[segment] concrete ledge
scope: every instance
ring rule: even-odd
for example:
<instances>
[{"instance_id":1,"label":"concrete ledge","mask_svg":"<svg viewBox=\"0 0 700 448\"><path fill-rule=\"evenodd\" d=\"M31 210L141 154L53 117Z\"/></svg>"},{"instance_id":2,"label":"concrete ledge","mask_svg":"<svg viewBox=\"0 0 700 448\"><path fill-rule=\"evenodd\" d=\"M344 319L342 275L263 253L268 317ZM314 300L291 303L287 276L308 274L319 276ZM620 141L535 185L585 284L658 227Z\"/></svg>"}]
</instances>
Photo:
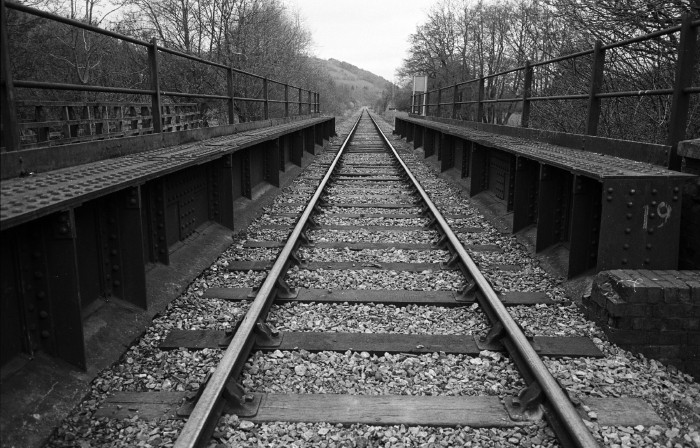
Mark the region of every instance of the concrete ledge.
<instances>
[{"instance_id":1,"label":"concrete ledge","mask_svg":"<svg viewBox=\"0 0 700 448\"><path fill-rule=\"evenodd\" d=\"M700 377L700 271L611 270L599 273L594 280L589 294L582 297L587 317L597 322L608 336L610 341L624 348L674 366L698 378Z\"/></svg>"}]
</instances>

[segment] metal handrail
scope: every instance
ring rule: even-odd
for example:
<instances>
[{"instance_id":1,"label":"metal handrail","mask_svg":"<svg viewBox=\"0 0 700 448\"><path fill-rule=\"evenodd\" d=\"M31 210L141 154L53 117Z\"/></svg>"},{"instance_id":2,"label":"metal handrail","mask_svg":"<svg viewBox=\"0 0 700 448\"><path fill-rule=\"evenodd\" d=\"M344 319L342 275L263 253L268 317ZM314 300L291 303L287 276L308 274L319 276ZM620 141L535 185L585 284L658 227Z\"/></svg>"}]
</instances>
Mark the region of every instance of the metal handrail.
<instances>
[{"instance_id":1,"label":"metal handrail","mask_svg":"<svg viewBox=\"0 0 700 448\"><path fill-rule=\"evenodd\" d=\"M235 365L240 362L241 358L248 355L244 350L253 334L255 326L260 320L270 300L274 299L278 278L284 274L285 268L305 226L348 143L357 127L362 115L362 113L342 144L337 154L298 221L286 243L261 286L226 350L219 364L207 383L203 392L174 445L175 448L191 448L207 442L201 439L206 436L205 431Z\"/></svg>"},{"instance_id":2,"label":"metal handrail","mask_svg":"<svg viewBox=\"0 0 700 448\"><path fill-rule=\"evenodd\" d=\"M78 20L65 17L52 13L33 8L22 4L11 1L5 1L6 8L12 9L39 17L66 24L82 29L115 38L149 48L152 44L148 42L120 33L104 29L94 25L88 24ZM157 49L162 52L181 57L211 66L228 70L229 69L236 73L253 77L260 79L265 79L266 77L222 64L170 48L157 45ZM285 83L270 79L268 80L285 86ZM303 89L292 85L288 86L305 91L311 91L308 89ZM19 82L15 81L16 86Z\"/></svg>"},{"instance_id":3,"label":"metal handrail","mask_svg":"<svg viewBox=\"0 0 700 448\"><path fill-rule=\"evenodd\" d=\"M571 402L535 351L525 335L511 316L489 283L480 271L446 221L410 170L393 147L381 129L375 124L376 128L403 168L432 214L446 237L473 279L488 304L503 326L518 353L526 362L537 382L548 399L551 406L566 427L570 438L580 447L594 448L599 446Z\"/></svg>"}]
</instances>

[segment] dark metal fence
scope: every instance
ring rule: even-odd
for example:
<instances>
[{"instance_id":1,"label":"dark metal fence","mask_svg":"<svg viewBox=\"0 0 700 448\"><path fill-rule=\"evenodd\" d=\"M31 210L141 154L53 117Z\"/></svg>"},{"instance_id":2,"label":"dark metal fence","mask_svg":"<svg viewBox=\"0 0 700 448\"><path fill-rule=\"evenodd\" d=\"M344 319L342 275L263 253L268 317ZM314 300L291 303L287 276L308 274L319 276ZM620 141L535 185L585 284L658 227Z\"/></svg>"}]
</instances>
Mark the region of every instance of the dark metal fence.
<instances>
[{"instance_id":1,"label":"dark metal fence","mask_svg":"<svg viewBox=\"0 0 700 448\"><path fill-rule=\"evenodd\" d=\"M193 99L226 102L224 120L213 120L220 124L234 124L236 119L255 120L286 117L319 112L320 97L317 92L305 89L159 45L154 38L149 42L16 3L0 0L1 28L0 32L1 68L0 94L2 118L2 151L11 151L30 146L35 147L43 141L49 144L52 129L69 131L56 139L69 143L83 135L101 138L148 133L159 133L208 125L204 117L193 118L190 112L174 112L192 105L174 102L178 99ZM146 49L148 66L150 74L150 85L148 89L13 79L9 51L7 25L7 9L16 11L116 39L122 43L126 43ZM36 89L56 91L95 92L150 97L150 103L144 104L140 101L127 102L120 105L131 111L127 117L120 116L119 120L128 120L130 132L123 133L121 123L117 132L110 132L111 127L108 123L105 132L95 130L96 124L89 116L81 117L71 116L70 109L66 105L64 116L59 119L60 123L53 121L36 121L42 114L35 115L33 124L20 123L18 110L25 104L16 100L17 89ZM161 83L163 69L161 59L165 56L175 56L218 71L225 76L226 91L222 93L199 93L162 90ZM90 110L91 103L85 102L84 112ZM87 126L90 131L78 130L81 125ZM114 101L103 101L99 103L117 103Z\"/></svg>"},{"instance_id":2,"label":"dark metal fence","mask_svg":"<svg viewBox=\"0 0 700 448\"><path fill-rule=\"evenodd\" d=\"M677 143L686 138L691 95L700 93L700 86L692 86L698 48L698 30L700 20L685 16L680 25L626 40L604 45L598 40L592 49L533 63L528 61L522 66L464 81L448 86L412 95L411 113L480 122L495 122L494 117L487 112L487 107L501 103L520 104L520 127L530 127L532 102L565 100L570 101L586 101L585 120L580 130L587 135L597 135L601 118L601 100L610 98L643 97L666 95L671 96L669 128L665 143L673 147L669 163L671 169L680 168L680 160L675 154ZM623 47L629 49L631 45L655 39L679 32L673 88L618 91L602 91L606 80L605 74L606 52ZM538 94L533 87L533 69L540 67L546 70L548 66L565 61L580 60L586 58L580 65L590 69L589 75L582 81L590 87L587 93L550 95ZM485 85L488 80L498 77L507 79L508 83L517 86L512 92L518 92L504 98L493 88L488 98L485 94ZM512 120L500 124L516 124ZM468 100L463 97L473 98Z\"/></svg>"}]
</instances>

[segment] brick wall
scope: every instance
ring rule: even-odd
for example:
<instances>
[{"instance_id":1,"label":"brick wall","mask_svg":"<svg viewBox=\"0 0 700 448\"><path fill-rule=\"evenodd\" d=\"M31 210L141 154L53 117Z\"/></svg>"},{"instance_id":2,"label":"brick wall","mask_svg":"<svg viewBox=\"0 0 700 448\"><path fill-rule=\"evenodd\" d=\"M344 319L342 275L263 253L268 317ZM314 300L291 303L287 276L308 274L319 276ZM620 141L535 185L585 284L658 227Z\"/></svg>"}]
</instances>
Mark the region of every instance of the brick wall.
<instances>
[{"instance_id":1,"label":"brick wall","mask_svg":"<svg viewBox=\"0 0 700 448\"><path fill-rule=\"evenodd\" d=\"M610 341L626 349L677 367L700 379L700 271L611 270L599 273L594 280L590 295L584 296L583 301L588 318L597 322L608 336Z\"/></svg>"}]
</instances>

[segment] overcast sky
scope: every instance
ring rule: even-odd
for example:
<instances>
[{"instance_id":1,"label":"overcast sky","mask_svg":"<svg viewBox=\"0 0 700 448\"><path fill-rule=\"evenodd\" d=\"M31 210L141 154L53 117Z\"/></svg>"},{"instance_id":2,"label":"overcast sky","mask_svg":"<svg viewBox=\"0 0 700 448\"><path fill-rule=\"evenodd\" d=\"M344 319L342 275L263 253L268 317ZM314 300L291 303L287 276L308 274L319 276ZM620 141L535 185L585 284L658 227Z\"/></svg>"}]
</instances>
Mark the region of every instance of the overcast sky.
<instances>
[{"instance_id":1,"label":"overcast sky","mask_svg":"<svg viewBox=\"0 0 700 448\"><path fill-rule=\"evenodd\" d=\"M390 81L394 80L396 70L406 56L409 35L415 32L416 26L422 23L432 2L428 0L282 0L293 10L298 10L306 27L312 34L314 43L313 52L316 56L325 59L332 58L347 62L381 76Z\"/></svg>"}]
</instances>

